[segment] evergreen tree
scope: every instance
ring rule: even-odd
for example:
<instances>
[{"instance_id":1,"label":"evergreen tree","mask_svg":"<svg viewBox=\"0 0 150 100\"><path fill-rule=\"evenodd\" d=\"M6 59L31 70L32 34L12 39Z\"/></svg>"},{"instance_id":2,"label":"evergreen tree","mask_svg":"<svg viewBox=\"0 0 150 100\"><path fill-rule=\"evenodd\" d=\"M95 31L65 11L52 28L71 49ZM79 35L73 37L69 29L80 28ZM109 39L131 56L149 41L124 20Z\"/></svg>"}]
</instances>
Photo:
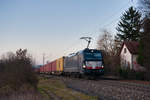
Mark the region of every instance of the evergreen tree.
<instances>
[{"instance_id":1,"label":"evergreen tree","mask_svg":"<svg viewBox=\"0 0 150 100\"><path fill-rule=\"evenodd\" d=\"M122 41L138 41L140 38L140 34L141 22L140 17L141 19L141 14L138 12L140 11L138 11L132 7L131 7L122 15L121 20L120 22L119 20L118 27L116 28L118 32L116 38L117 40Z\"/></svg>"}]
</instances>

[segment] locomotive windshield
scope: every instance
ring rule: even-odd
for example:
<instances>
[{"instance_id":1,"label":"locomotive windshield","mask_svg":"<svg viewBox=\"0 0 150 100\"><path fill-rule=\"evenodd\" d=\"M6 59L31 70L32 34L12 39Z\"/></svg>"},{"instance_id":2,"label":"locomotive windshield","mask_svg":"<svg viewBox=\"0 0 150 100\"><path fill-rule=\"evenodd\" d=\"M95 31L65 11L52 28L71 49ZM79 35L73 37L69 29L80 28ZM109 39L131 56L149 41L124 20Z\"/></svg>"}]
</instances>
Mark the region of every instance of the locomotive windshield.
<instances>
[{"instance_id":1,"label":"locomotive windshield","mask_svg":"<svg viewBox=\"0 0 150 100\"><path fill-rule=\"evenodd\" d=\"M95 66L95 67L98 66L102 66L102 61L86 61L85 64L87 66L92 66L90 67Z\"/></svg>"},{"instance_id":2,"label":"locomotive windshield","mask_svg":"<svg viewBox=\"0 0 150 100\"><path fill-rule=\"evenodd\" d=\"M95 52L97 53L91 52L87 53L84 54L85 60L102 60L102 56L100 52Z\"/></svg>"}]
</instances>

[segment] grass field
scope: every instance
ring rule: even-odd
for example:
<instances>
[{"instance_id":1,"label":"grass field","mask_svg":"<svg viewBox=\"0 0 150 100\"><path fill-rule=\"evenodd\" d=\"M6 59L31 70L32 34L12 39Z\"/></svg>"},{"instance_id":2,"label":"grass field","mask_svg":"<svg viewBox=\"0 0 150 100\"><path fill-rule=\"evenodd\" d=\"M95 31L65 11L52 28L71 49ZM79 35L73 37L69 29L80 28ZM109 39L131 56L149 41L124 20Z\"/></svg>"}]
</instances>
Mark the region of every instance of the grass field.
<instances>
[{"instance_id":1,"label":"grass field","mask_svg":"<svg viewBox=\"0 0 150 100\"><path fill-rule=\"evenodd\" d=\"M58 79L49 78L51 79L44 78L40 78L39 84L38 85L38 89L39 91L42 95L44 99L45 100L97 100L97 97L91 96L89 96L80 92L76 91L66 87L64 83L63 84L62 80Z\"/></svg>"}]
</instances>

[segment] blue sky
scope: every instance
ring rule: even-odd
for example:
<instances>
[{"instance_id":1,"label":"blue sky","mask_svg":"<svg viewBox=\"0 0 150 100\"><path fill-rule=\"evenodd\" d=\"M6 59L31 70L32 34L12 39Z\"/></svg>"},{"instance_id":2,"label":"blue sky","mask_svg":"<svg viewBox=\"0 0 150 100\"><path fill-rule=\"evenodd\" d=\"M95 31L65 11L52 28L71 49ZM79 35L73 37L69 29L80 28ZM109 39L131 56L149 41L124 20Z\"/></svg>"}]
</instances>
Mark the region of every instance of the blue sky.
<instances>
[{"instance_id":1,"label":"blue sky","mask_svg":"<svg viewBox=\"0 0 150 100\"><path fill-rule=\"evenodd\" d=\"M109 30L115 35L115 28L121 14L126 10L132 5L135 5L135 3L128 0L0 0L0 55L9 51L15 52L17 48L27 48L28 50L33 56L36 60L37 64L42 64L42 54L45 53L46 55L46 60L50 61L54 59L82 49L87 45L85 41L79 39L80 37L85 36L89 36L93 37L93 42L92 40L91 48L96 48L96 42L98 37L101 33L101 30L105 28Z\"/></svg>"}]
</instances>

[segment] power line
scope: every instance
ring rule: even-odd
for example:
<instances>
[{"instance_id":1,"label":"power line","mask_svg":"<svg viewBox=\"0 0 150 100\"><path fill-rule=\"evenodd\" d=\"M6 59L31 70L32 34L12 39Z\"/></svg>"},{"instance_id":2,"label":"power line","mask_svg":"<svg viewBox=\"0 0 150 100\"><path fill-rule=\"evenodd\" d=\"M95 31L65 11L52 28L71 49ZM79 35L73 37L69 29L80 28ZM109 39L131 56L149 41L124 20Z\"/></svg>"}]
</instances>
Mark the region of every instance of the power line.
<instances>
[{"instance_id":1,"label":"power line","mask_svg":"<svg viewBox=\"0 0 150 100\"><path fill-rule=\"evenodd\" d=\"M43 67L45 63L45 53L43 53Z\"/></svg>"},{"instance_id":2,"label":"power line","mask_svg":"<svg viewBox=\"0 0 150 100\"><path fill-rule=\"evenodd\" d=\"M48 56L44 53L42 54L43 58L43 66L45 64L45 60L50 57ZM46 62L47 62L47 61L46 60Z\"/></svg>"},{"instance_id":3,"label":"power line","mask_svg":"<svg viewBox=\"0 0 150 100\"><path fill-rule=\"evenodd\" d=\"M76 41L72 43L72 44L68 46L69 47L65 49L63 54L66 55L68 52L70 50L78 44L79 44L79 42L81 41L77 40Z\"/></svg>"}]
</instances>

